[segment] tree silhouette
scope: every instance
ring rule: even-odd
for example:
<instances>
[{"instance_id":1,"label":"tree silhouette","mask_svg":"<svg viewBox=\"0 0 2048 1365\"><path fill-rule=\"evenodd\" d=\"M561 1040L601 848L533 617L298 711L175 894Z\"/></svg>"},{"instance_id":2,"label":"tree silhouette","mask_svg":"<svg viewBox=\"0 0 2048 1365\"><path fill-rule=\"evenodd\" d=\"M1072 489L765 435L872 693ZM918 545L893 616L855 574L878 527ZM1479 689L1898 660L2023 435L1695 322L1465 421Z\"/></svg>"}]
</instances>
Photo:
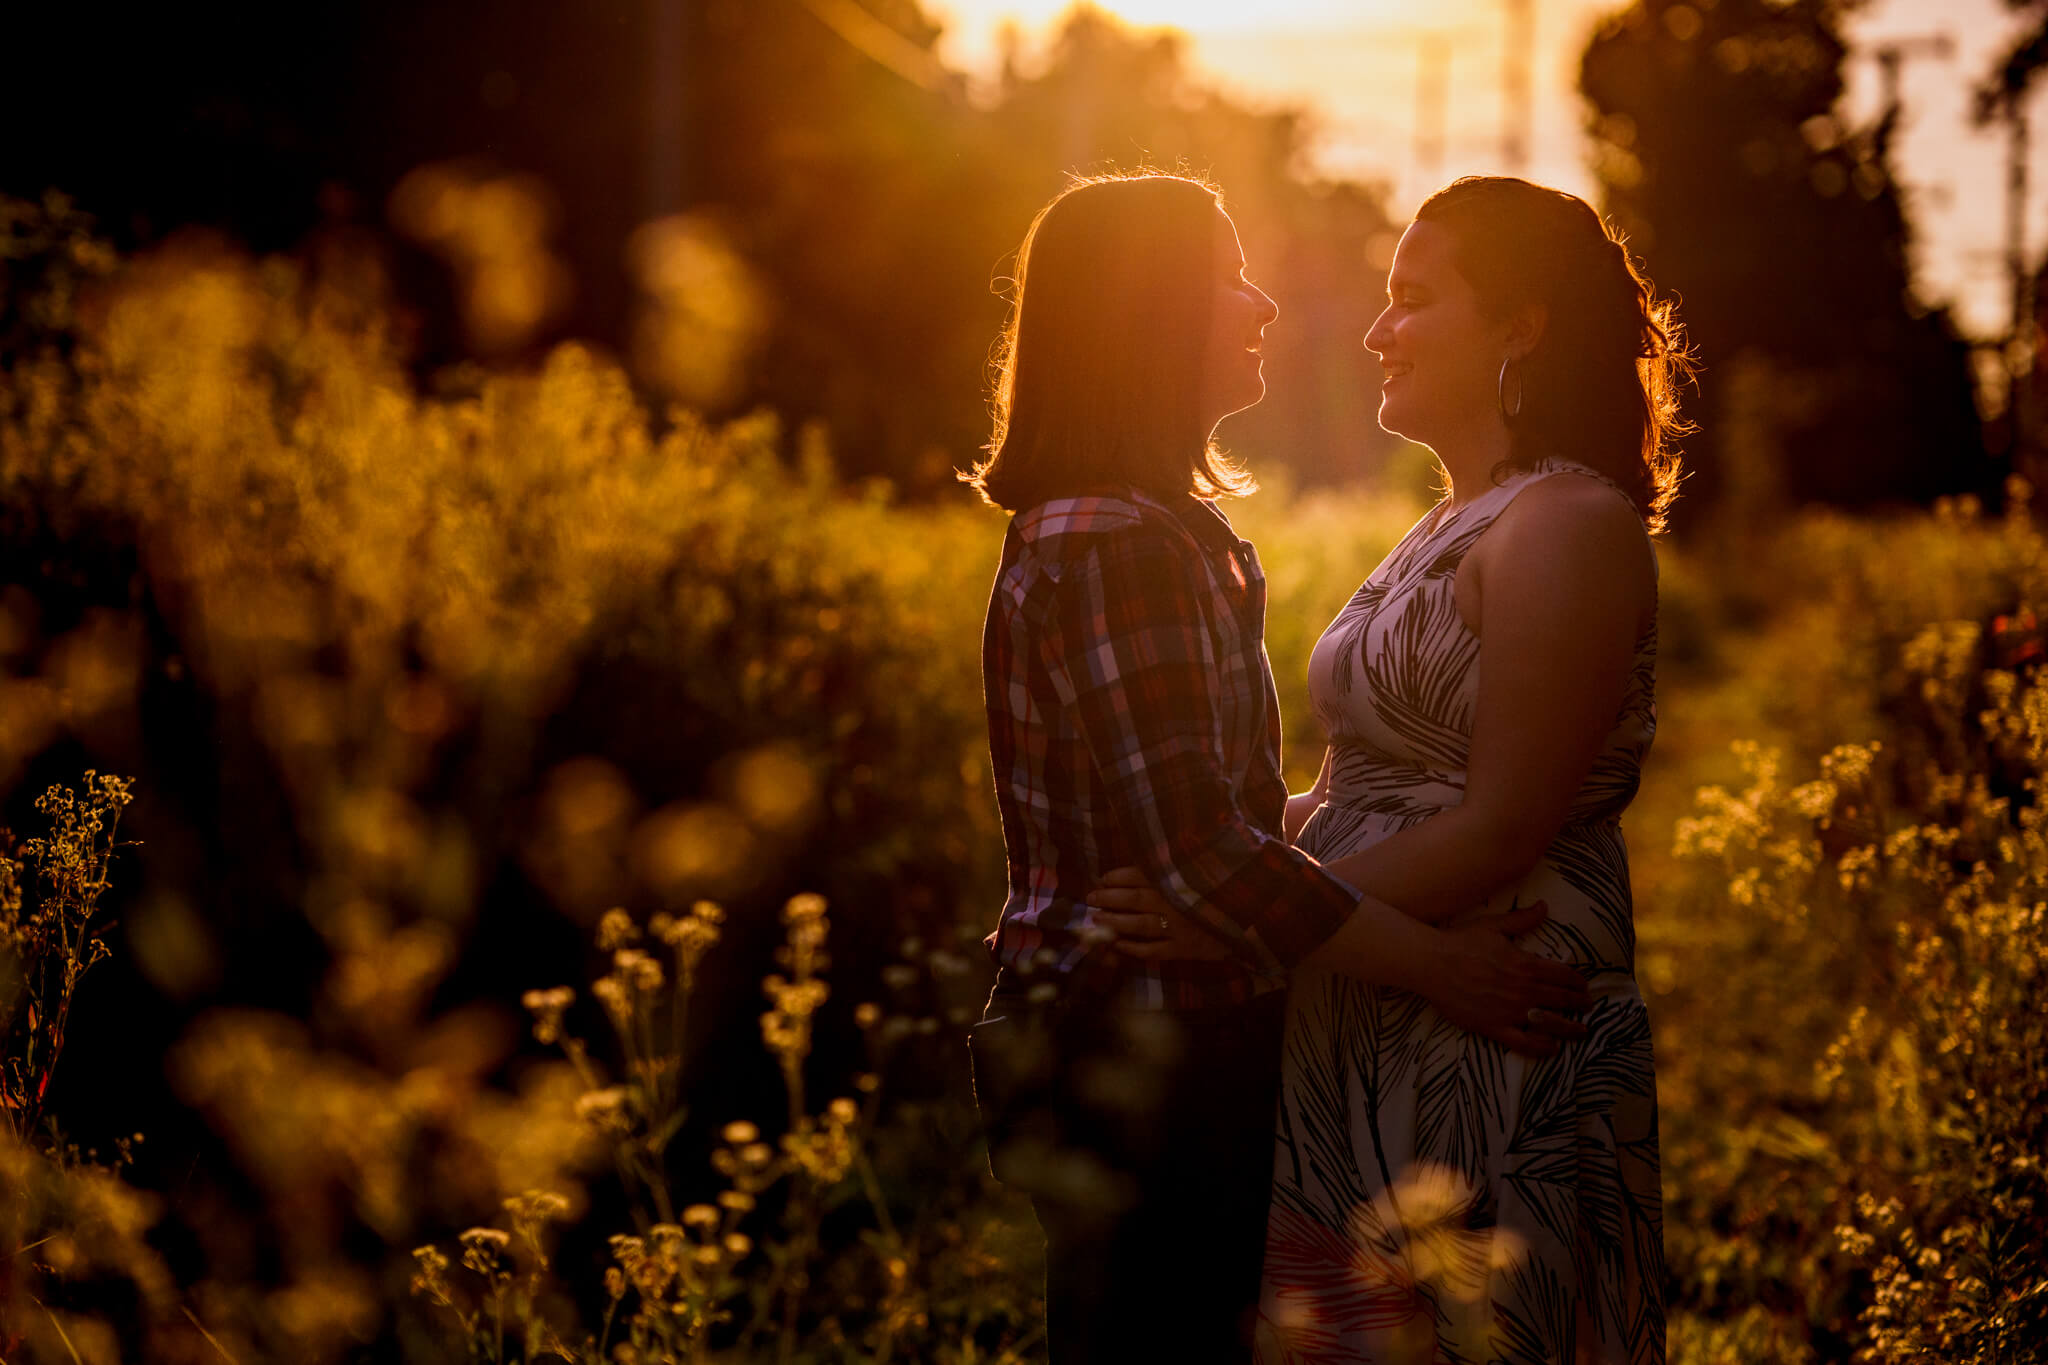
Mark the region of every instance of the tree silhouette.
<instances>
[{"instance_id":1,"label":"tree silhouette","mask_svg":"<svg viewBox=\"0 0 2048 1365\"><path fill-rule=\"evenodd\" d=\"M1735 466L1752 456L1770 467L1754 472L1795 500L1854 505L1996 489L1998 468L1986 455L1972 395L1968 350L1947 312L1912 294L1907 261L1910 232L1905 202L1885 156L1885 129L1850 130L1837 112L1846 47L1840 28L1846 0L1729 0L1697 7L1679 0L1638 0L1599 28L1581 61L1581 88L1592 105L1595 165L1608 209L1628 233L1660 287L1676 294L1705 366L1697 408L1710 430L1693 444L1695 508L1746 476Z\"/></svg>"}]
</instances>

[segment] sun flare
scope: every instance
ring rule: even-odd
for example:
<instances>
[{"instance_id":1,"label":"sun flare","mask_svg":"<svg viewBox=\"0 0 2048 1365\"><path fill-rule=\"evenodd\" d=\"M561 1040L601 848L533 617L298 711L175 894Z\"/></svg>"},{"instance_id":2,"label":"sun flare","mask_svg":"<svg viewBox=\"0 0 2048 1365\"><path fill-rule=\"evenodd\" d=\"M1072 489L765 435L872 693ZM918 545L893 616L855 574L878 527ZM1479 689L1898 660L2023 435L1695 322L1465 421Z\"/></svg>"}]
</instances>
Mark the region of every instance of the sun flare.
<instances>
[{"instance_id":1,"label":"sun flare","mask_svg":"<svg viewBox=\"0 0 2048 1365\"><path fill-rule=\"evenodd\" d=\"M1353 28L1398 22L1404 10L1413 9L1405 0L1269 0L1258 6L1248 6L1240 0L1116 0L1092 6L1132 25L1144 27L1169 26L1194 32L1307 28ZM1076 6L1076 0L937 0L929 8L953 25L973 32L992 31L1009 22L1031 31L1042 29Z\"/></svg>"}]
</instances>

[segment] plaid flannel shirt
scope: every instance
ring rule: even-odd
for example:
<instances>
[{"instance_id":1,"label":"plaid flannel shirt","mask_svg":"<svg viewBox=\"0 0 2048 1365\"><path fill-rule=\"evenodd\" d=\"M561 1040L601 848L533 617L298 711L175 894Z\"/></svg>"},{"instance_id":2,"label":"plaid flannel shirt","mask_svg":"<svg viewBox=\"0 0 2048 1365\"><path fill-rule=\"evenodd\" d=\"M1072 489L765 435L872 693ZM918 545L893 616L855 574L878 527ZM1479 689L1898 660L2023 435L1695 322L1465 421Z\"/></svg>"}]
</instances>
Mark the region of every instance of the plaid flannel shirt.
<instances>
[{"instance_id":1,"label":"plaid flannel shirt","mask_svg":"<svg viewBox=\"0 0 2048 1365\"><path fill-rule=\"evenodd\" d=\"M983 661L990 743L1008 859L1008 897L989 947L1000 969L999 992L1026 991L1041 981L1154 1009L1195 1009L1234 1003L1285 985L1285 972L1335 931L1355 907L1357 895L1280 837L1287 793L1281 771L1279 705L1262 639L1267 589L1254 551L1212 503L1185 496L1172 505L1132 489L1122 496L1055 499L1018 513L1009 526L985 627ZM1110 952L1084 898L1111 867L1137 864L1168 901L1237 950L1223 960L1140 961Z\"/></svg>"}]
</instances>

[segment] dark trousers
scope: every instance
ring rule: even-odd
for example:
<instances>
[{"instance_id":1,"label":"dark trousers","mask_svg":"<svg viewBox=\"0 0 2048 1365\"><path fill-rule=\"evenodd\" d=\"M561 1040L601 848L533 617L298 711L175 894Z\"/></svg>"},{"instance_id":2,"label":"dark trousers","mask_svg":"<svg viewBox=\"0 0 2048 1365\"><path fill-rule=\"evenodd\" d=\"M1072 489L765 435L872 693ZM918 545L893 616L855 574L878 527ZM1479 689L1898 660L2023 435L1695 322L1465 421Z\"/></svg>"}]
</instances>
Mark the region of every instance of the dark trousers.
<instances>
[{"instance_id":1,"label":"dark trousers","mask_svg":"<svg viewBox=\"0 0 2048 1365\"><path fill-rule=\"evenodd\" d=\"M1047 1329L1051 1365L1123 1365L1144 1361L1238 1365L1250 1359L1270 1195L1284 998L1276 993L1244 1005L1188 1014L1057 1005L1034 1008L998 997L970 1035L977 1089L997 1178L1030 1195L1047 1240Z\"/></svg>"}]
</instances>

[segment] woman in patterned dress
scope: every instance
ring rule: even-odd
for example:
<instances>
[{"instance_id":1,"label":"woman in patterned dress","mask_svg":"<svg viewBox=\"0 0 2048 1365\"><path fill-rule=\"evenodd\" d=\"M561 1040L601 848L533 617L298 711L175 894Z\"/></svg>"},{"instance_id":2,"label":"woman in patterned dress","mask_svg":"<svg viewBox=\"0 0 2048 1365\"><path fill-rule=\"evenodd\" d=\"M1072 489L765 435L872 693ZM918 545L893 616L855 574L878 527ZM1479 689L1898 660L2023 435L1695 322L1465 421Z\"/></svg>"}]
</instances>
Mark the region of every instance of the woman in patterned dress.
<instances>
[{"instance_id":1,"label":"woman in patterned dress","mask_svg":"<svg viewBox=\"0 0 2048 1365\"><path fill-rule=\"evenodd\" d=\"M1650 542L1677 487L1677 386L1689 370L1674 318L1591 207L1575 197L1510 178L1469 178L1436 193L1402 237L1389 280L1389 305L1365 339L1384 367L1381 425L1433 449L1449 489L1341 611L1312 652L1309 688L1331 743L1317 788L1290 801L1288 832L1334 875L1428 923L1455 923L1482 901L1494 912L1541 898L1551 916L1521 943L1584 974L1595 998L1583 1037L1536 1059L1459 1028L1422 997L1305 965L1291 992L1258 1356L1267 1365L1663 1362L1663 1264L1655 1092L1647 1014L1635 980L1628 866L1618 817L1633 795L1653 730L1656 565ZM1137 914L1107 920L1131 938L1159 938ZM1110 905L1150 912L1150 898L1125 892Z\"/></svg>"}]
</instances>

